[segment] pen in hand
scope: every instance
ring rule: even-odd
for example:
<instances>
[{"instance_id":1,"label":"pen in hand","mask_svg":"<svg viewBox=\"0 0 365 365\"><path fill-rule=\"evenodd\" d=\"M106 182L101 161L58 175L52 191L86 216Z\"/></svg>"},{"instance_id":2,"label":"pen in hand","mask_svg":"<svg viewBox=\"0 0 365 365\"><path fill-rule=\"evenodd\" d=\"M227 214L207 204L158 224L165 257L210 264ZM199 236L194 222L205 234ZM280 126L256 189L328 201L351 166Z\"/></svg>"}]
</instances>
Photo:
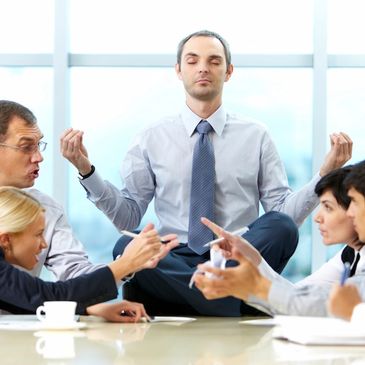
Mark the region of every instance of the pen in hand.
<instances>
[{"instance_id":1,"label":"pen in hand","mask_svg":"<svg viewBox=\"0 0 365 365\"><path fill-rule=\"evenodd\" d=\"M121 230L120 233L129 237L134 238L138 236L138 234L136 234L136 233L125 230ZM161 240L159 241L163 244L166 244L170 242L171 241Z\"/></svg>"},{"instance_id":2,"label":"pen in hand","mask_svg":"<svg viewBox=\"0 0 365 365\"><path fill-rule=\"evenodd\" d=\"M203 245L205 247L210 247L216 244L219 244L220 242L224 241L224 239L223 237L219 237ZM230 233L233 235L237 235L241 236L242 235L248 231L249 231L249 228L246 226Z\"/></svg>"},{"instance_id":3,"label":"pen in hand","mask_svg":"<svg viewBox=\"0 0 365 365\"><path fill-rule=\"evenodd\" d=\"M342 286L346 283L345 282L349 276L350 272L350 266L351 266L349 262L345 262L344 264L344 268L342 274L340 282L341 287Z\"/></svg>"}]
</instances>

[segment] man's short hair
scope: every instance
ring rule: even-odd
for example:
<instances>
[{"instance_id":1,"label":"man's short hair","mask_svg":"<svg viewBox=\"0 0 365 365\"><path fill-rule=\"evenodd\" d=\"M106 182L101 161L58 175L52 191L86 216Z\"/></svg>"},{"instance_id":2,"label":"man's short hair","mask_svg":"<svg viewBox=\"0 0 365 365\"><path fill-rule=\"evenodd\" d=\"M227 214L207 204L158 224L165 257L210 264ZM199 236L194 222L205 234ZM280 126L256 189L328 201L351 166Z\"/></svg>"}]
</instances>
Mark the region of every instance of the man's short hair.
<instances>
[{"instance_id":1,"label":"man's short hair","mask_svg":"<svg viewBox=\"0 0 365 365\"><path fill-rule=\"evenodd\" d=\"M358 192L362 194L365 198L365 160L362 161L353 165L351 171L348 175L345 180L345 184L347 191L352 188L353 188Z\"/></svg>"},{"instance_id":2,"label":"man's short hair","mask_svg":"<svg viewBox=\"0 0 365 365\"><path fill-rule=\"evenodd\" d=\"M34 115L29 109L20 104L13 101L4 100L0 100L0 141L4 140L8 130L9 124L14 117L18 117L24 120L27 125L33 125L37 123L36 117Z\"/></svg>"},{"instance_id":3,"label":"man's short hair","mask_svg":"<svg viewBox=\"0 0 365 365\"><path fill-rule=\"evenodd\" d=\"M315 187L315 192L317 195L319 197L325 193L325 192L330 191L334 196L337 202L340 206L346 210L349 206L351 201L347 194L347 189L344 183L345 179L348 177L352 170L352 166L350 165L348 166L333 170L329 173L322 177L318 182Z\"/></svg>"},{"instance_id":4,"label":"man's short hair","mask_svg":"<svg viewBox=\"0 0 365 365\"><path fill-rule=\"evenodd\" d=\"M223 46L224 50L226 63L227 65L227 70L231 62L231 54L229 45L227 41L221 36L217 33L212 31L205 30L201 30L190 34L180 41L177 52L177 62L180 68L181 66L181 59L183 51L183 49L188 40L189 40L194 37L210 37L215 38L219 40Z\"/></svg>"}]
</instances>

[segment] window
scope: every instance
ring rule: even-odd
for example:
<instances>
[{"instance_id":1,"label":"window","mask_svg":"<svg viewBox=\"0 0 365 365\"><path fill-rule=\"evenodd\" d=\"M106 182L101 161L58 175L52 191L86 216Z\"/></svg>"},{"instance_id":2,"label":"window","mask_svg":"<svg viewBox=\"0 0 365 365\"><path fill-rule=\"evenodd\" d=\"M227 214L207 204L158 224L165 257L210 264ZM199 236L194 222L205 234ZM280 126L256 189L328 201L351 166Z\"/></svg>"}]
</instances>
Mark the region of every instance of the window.
<instances>
[{"instance_id":1,"label":"window","mask_svg":"<svg viewBox=\"0 0 365 365\"><path fill-rule=\"evenodd\" d=\"M364 103L365 93L364 87L365 79L365 69L357 69L342 68L340 69L333 69L328 72L328 134L332 131L343 131L350 135L354 143L353 157L350 162L354 163L364 159L364 156L362 148L365 144L365 135L362 131L365 115Z\"/></svg>"},{"instance_id":2,"label":"window","mask_svg":"<svg viewBox=\"0 0 365 365\"><path fill-rule=\"evenodd\" d=\"M54 25L54 0L12 0L10 1L1 1L0 41L1 47L1 53L50 53L53 49Z\"/></svg>"},{"instance_id":3,"label":"window","mask_svg":"<svg viewBox=\"0 0 365 365\"><path fill-rule=\"evenodd\" d=\"M223 35L229 42L234 53L311 53L313 48L312 44L313 0L270 0L240 1L228 0L223 3L218 0L203 0L199 1L187 0L177 6L174 2L163 0L148 1L142 0L127 3L117 0L90 1L86 0L71 0L70 5L71 52L78 53L141 53L149 54L170 53L175 54L178 42L189 33L202 29L214 30Z\"/></svg>"},{"instance_id":4,"label":"window","mask_svg":"<svg viewBox=\"0 0 365 365\"><path fill-rule=\"evenodd\" d=\"M363 36L365 32L365 24L363 20L363 16L365 9L365 3L361 0L330 0L328 8L328 51L332 54L361 54L365 53L365 45Z\"/></svg>"},{"instance_id":5,"label":"window","mask_svg":"<svg viewBox=\"0 0 365 365\"><path fill-rule=\"evenodd\" d=\"M62 193L58 198L67 206L71 223L93 261L110 261L112 247L119 234L109 221L85 197L85 192L78 184L75 170L58 156L59 131L70 125L85 130L85 142L93 162L105 178L120 187L119 167L128 146L138 131L164 115L177 112L184 99L183 89L173 70L177 44L186 34L199 29L212 29L222 34L230 43L235 69L232 79L226 84L224 98L227 109L260 120L267 125L285 164L290 184L297 190L312 176L312 165L317 166L319 159L315 146L328 144L328 133L345 128L354 140L354 162L362 159L361 148L364 137L359 132L364 116L362 105L365 69L362 14L364 5L362 0L287 0L227 1L223 4L219 0L184 1L176 12L176 4L165 0L124 2L117 0L15 0L1 3L2 21L0 25L0 98L19 101L32 109L36 115L48 144L37 188L56 196L59 192L51 186L58 186ZM299 278L309 272L311 244L313 238L311 217L302 226L299 246L285 273L290 278ZM312 257L319 258L316 265L325 259L324 250L317 236ZM322 68L312 61L327 52L326 65ZM142 223L154 219L152 206ZM322 121L318 122L313 116L324 110ZM67 166L63 175L53 173L55 164L58 172Z\"/></svg>"}]
</instances>

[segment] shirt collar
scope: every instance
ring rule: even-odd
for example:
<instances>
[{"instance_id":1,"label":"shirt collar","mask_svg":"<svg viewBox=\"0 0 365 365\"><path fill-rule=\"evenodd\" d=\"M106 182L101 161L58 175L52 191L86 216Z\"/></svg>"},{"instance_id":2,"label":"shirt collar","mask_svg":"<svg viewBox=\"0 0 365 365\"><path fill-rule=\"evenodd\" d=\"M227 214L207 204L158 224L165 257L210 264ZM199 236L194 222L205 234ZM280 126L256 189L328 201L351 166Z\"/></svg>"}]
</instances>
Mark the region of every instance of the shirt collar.
<instances>
[{"instance_id":1,"label":"shirt collar","mask_svg":"<svg viewBox=\"0 0 365 365\"><path fill-rule=\"evenodd\" d=\"M185 104L181 114L182 120L185 127L187 131L189 136L192 136L197 126L202 119L202 118L197 115ZM222 105L210 116L206 119L211 125L218 136L221 136L225 125L227 122L227 118L226 114Z\"/></svg>"}]
</instances>

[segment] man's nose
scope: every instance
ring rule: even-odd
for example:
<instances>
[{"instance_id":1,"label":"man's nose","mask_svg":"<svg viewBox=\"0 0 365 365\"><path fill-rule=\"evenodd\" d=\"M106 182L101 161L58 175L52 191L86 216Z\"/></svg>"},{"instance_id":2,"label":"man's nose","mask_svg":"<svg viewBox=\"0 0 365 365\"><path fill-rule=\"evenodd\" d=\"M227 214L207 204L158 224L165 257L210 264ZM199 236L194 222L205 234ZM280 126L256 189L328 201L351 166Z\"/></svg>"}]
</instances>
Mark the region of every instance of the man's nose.
<instances>
[{"instance_id":1,"label":"man's nose","mask_svg":"<svg viewBox=\"0 0 365 365\"><path fill-rule=\"evenodd\" d=\"M199 62L199 72L207 72L209 71L209 67L207 63L203 61Z\"/></svg>"},{"instance_id":2,"label":"man's nose","mask_svg":"<svg viewBox=\"0 0 365 365\"><path fill-rule=\"evenodd\" d=\"M37 149L32 155L32 162L38 162L38 163L43 161L43 156L39 149Z\"/></svg>"}]
</instances>

